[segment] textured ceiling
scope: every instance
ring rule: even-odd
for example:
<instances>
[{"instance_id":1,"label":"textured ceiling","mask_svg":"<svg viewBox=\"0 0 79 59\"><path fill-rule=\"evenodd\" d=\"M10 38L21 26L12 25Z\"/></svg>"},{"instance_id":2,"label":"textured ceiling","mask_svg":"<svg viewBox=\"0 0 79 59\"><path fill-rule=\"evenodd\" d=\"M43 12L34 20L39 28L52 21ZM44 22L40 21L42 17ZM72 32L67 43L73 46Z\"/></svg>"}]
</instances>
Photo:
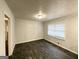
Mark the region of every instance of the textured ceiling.
<instances>
[{"instance_id":1,"label":"textured ceiling","mask_svg":"<svg viewBox=\"0 0 79 59\"><path fill-rule=\"evenodd\" d=\"M43 12L44 13L48 16L44 19L39 20L42 21L44 21L49 20L60 17L64 16L74 13L78 12L77 11L77 0L5 0L12 11L15 17L15 18L28 19L36 20L36 18L32 17L36 14L37 14L40 9L41 6L41 9Z\"/></svg>"}]
</instances>

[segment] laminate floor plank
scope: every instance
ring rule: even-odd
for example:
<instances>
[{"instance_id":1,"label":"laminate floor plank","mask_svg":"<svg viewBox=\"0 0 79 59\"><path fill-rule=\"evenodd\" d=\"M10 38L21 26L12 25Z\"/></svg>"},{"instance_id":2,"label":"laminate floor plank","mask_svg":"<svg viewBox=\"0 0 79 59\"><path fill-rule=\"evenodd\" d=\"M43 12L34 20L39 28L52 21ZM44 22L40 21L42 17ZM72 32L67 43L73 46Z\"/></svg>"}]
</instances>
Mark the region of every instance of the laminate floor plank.
<instances>
[{"instance_id":1,"label":"laminate floor plank","mask_svg":"<svg viewBox=\"0 0 79 59\"><path fill-rule=\"evenodd\" d=\"M10 58L11 59L77 59L77 57L75 57L71 55L70 55L58 47L49 43L44 40L40 40L36 41L26 43L18 44L15 46L15 48L13 54Z\"/></svg>"}]
</instances>

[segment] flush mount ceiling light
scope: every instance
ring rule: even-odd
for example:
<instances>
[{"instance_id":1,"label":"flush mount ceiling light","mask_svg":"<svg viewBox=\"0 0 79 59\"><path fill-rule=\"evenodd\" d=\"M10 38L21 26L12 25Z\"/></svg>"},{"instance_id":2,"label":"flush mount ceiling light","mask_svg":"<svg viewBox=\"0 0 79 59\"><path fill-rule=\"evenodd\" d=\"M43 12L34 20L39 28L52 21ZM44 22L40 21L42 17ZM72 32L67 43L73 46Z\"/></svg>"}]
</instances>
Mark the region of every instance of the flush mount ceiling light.
<instances>
[{"instance_id":1,"label":"flush mount ceiling light","mask_svg":"<svg viewBox=\"0 0 79 59\"><path fill-rule=\"evenodd\" d=\"M35 15L35 18L40 19L42 19L46 17L45 13L44 15L43 12L40 10L38 14Z\"/></svg>"}]
</instances>

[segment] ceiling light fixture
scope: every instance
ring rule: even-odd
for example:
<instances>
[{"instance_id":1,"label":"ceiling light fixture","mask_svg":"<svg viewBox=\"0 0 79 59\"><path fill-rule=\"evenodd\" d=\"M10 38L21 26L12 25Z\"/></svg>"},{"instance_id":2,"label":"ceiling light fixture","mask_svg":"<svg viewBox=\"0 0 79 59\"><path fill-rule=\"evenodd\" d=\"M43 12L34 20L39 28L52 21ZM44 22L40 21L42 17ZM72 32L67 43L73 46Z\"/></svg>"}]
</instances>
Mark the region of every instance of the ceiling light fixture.
<instances>
[{"instance_id":1,"label":"ceiling light fixture","mask_svg":"<svg viewBox=\"0 0 79 59\"><path fill-rule=\"evenodd\" d=\"M42 19L46 17L45 13L44 15L43 12L40 10L38 14L35 15L35 18L40 19Z\"/></svg>"}]
</instances>

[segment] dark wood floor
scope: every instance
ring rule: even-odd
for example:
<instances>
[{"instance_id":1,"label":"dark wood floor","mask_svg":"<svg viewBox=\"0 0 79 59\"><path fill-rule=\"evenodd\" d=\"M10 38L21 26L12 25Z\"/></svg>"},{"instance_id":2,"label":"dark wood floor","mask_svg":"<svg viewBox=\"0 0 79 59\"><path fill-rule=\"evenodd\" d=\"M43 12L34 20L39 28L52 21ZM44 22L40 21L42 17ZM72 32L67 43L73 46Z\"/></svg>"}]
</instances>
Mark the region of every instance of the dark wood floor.
<instances>
[{"instance_id":1,"label":"dark wood floor","mask_svg":"<svg viewBox=\"0 0 79 59\"><path fill-rule=\"evenodd\" d=\"M27 43L20 44L16 45L12 56L11 55L10 59L78 59L77 56L70 55L70 54L61 49L55 45L51 44L44 40L37 40L39 41L35 41Z\"/></svg>"}]
</instances>

